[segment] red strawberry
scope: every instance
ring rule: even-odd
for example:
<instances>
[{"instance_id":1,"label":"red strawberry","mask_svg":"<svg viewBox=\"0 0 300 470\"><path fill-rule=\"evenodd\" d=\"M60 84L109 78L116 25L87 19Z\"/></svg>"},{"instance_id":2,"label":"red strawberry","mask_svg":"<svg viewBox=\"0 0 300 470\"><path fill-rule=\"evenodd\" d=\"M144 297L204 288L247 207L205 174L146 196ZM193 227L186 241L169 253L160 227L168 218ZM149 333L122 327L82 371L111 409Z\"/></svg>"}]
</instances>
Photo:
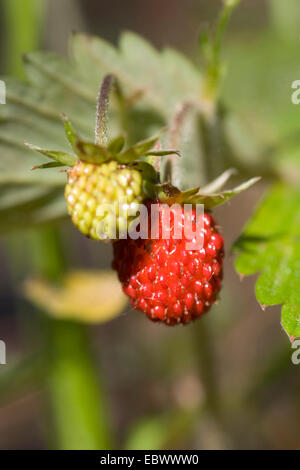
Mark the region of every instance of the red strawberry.
<instances>
[{"instance_id":1,"label":"red strawberry","mask_svg":"<svg viewBox=\"0 0 300 470\"><path fill-rule=\"evenodd\" d=\"M223 239L216 228L214 220L206 211L202 217L203 226L201 230L203 245L202 249L194 250L187 249L186 244L193 239L186 237L183 229L187 219L182 206L177 204L171 212L170 223L171 239L163 239L162 232L165 222L166 205L156 202L155 205L161 209L159 218L151 224L150 204L148 204L148 238L134 240L130 238L114 242L114 257L113 266L117 271L125 293L130 299L131 304L138 310L143 311L152 321L161 321L169 325L180 323L186 324L207 312L216 299L222 279ZM193 232L196 228L196 210L191 208L188 215L192 222ZM151 230L156 222L159 239L151 238ZM182 238L175 237L176 230L181 230Z\"/></svg>"}]
</instances>

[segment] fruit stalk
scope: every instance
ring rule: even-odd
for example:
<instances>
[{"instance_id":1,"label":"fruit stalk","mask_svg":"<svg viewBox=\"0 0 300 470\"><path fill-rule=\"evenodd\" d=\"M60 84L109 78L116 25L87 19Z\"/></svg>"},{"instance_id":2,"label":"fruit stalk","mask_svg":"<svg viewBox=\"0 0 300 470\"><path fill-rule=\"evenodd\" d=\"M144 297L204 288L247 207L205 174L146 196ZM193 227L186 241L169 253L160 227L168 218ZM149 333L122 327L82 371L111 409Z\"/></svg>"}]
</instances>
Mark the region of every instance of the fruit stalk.
<instances>
[{"instance_id":1,"label":"fruit stalk","mask_svg":"<svg viewBox=\"0 0 300 470\"><path fill-rule=\"evenodd\" d=\"M122 93L117 80L115 76L109 73L104 79L101 85L98 98L95 133L95 143L100 145L107 146L108 142L108 117L109 95L114 88L117 98L120 104L120 108L124 108L122 107L123 101Z\"/></svg>"}]
</instances>

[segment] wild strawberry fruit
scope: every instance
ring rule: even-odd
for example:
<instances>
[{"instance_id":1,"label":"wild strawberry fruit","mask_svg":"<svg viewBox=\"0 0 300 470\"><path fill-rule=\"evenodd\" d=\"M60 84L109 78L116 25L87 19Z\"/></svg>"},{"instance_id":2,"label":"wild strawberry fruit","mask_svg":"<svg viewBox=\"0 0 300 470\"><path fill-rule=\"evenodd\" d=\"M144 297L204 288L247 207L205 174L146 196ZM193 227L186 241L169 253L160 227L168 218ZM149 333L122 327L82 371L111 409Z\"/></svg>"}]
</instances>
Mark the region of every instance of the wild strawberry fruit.
<instances>
[{"instance_id":1,"label":"wild strawberry fruit","mask_svg":"<svg viewBox=\"0 0 300 470\"><path fill-rule=\"evenodd\" d=\"M196 212L194 208L189 210L189 214L184 213L184 205L177 205L171 209L170 224L170 239L165 239L162 235L164 215L166 205L156 202L160 206L161 210L156 221L152 222L158 224L158 238L151 238L152 230L150 209L148 212L148 238L134 240L130 238L114 242L114 256L113 267L117 270L124 292L128 296L133 307L144 312L151 320L163 322L168 325L174 325L179 323L186 324L200 317L207 312L215 301L221 286L223 255L223 238L216 227L213 217L206 211L202 216L202 226L201 230L202 244L202 249L192 249L188 243L193 243L193 238L184 235L184 226L189 216L194 233L196 228ZM178 238L180 231L182 236Z\"/></svg>"},{"instance_id":2,"label":"wild strawberry fruit","mask_svg":"<svg viewBox=\"0 0 300 470\"><path fill-rule=\"evenodd\" d=\"M68 211L75 226L84 234L94 239L116 238L119 232L127 229L133 217L128 217L128 209L132 208L142 202L144 195L143 190L142 177L140 172L124 165L119 165L117 161L112 161L98 165L80 161L73 166L68 172L68 182L65 189L65 197L67 201ZM100 210L105 205L112 208L112 213L110 214ZM103 231L99 230L100 224L105 215L105 225L103 225Z\"/></svg>"}]
</instances>

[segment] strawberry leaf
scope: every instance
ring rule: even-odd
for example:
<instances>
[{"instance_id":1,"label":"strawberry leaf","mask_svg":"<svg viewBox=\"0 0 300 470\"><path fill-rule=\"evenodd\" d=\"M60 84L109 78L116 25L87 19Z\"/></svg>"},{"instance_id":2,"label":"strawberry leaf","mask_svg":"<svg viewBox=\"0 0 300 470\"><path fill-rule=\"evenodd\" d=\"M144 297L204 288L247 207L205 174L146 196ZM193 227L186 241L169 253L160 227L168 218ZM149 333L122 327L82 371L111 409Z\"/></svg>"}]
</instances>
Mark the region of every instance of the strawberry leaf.
<instances>
[{"instance_id":1,"label":"strawberry leaf","mask_svg":"<svg viewBox=\"0 0 300 470\"><path fill-rule=\"evenodd\" d=\"M235 263L237 271L243 275L251 275L259 272L260 274L256 283L256 296L261 305L269 305L282 304L282 325L289 336L300 336L300 213L300 190L283 184L276 184L267 194L241 236L234 245L234 250L239 253Z\"/></svg>"}]
</instances>

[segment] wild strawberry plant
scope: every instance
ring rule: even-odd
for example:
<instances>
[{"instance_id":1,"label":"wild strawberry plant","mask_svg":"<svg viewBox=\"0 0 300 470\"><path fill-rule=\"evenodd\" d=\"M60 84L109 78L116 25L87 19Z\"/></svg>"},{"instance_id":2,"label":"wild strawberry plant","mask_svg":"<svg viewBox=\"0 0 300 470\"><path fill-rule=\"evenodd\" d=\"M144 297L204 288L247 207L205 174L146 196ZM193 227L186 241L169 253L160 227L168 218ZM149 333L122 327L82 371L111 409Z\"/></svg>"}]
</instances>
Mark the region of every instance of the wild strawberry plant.
<instances>
[{"instance_id":1,"label":"wild strawberry plant","mask_svg":"<svg viewBox=\"0 0 300 470\"><path fill-rule=\"evenodd\" d=\"M99 84L107 75L116 76L120 88L111 102L108 139L111 145L115 138L125 132L128 140L128 149L133 147L138 140L147 139L163 126L169 126L165 137L161 138L162 148L172 148L180 151L182 158L165 159L160 171L161 183L169 181L170 165L172 169L172 185L182 194L192 187L198 188L190 202L204 202L208 209L245 188L206 195L200 188L232 167L251 177L257 174L267 177L269 168L262 159L254 162L246 158L248 150L239 137L241 133L240 124L220 100L220 85L223 67L220 58L220 48L223 31L228 15L236 2L227 1L215 35L202 37L202 48L207 61L206 67L199 69L188 59L172 49L155 50L147 41L132 33L123 33L117 48L99 38L75 33L70 40L71 55L68 60L51 53L37 52L29 54L23 59L28 81L24 82L4 77L7 85L7 105L0 108L1 181L2 193L0 204L0 225L2 232L67 217L67 208L64 198L66 175L49 163L46 171L29 171L32 166L45 166L45 160L24 147L24 141L32 142L39 149L56 149L67 155L70 149L64 138L61 114L67 115L85 143L93 141L95 105ZM236 262L237 270L243 274L261 273L256 286L257 297L262 306L283 303L282 324L289 335L296 336L300 334L299 291L299 255L298 251L299 225L299 191L280 180L280 172L275 170L271 176L277 180L259 207L235 246L241 252ZM85 232L94 235L87 219L81 213L74 222ZM70 203L73 181L72 176L66 191ZM75 145L75 155L82 161L82 156ZM74 214L69 203L69 211Z\"/></svg>"}]
</instances>

